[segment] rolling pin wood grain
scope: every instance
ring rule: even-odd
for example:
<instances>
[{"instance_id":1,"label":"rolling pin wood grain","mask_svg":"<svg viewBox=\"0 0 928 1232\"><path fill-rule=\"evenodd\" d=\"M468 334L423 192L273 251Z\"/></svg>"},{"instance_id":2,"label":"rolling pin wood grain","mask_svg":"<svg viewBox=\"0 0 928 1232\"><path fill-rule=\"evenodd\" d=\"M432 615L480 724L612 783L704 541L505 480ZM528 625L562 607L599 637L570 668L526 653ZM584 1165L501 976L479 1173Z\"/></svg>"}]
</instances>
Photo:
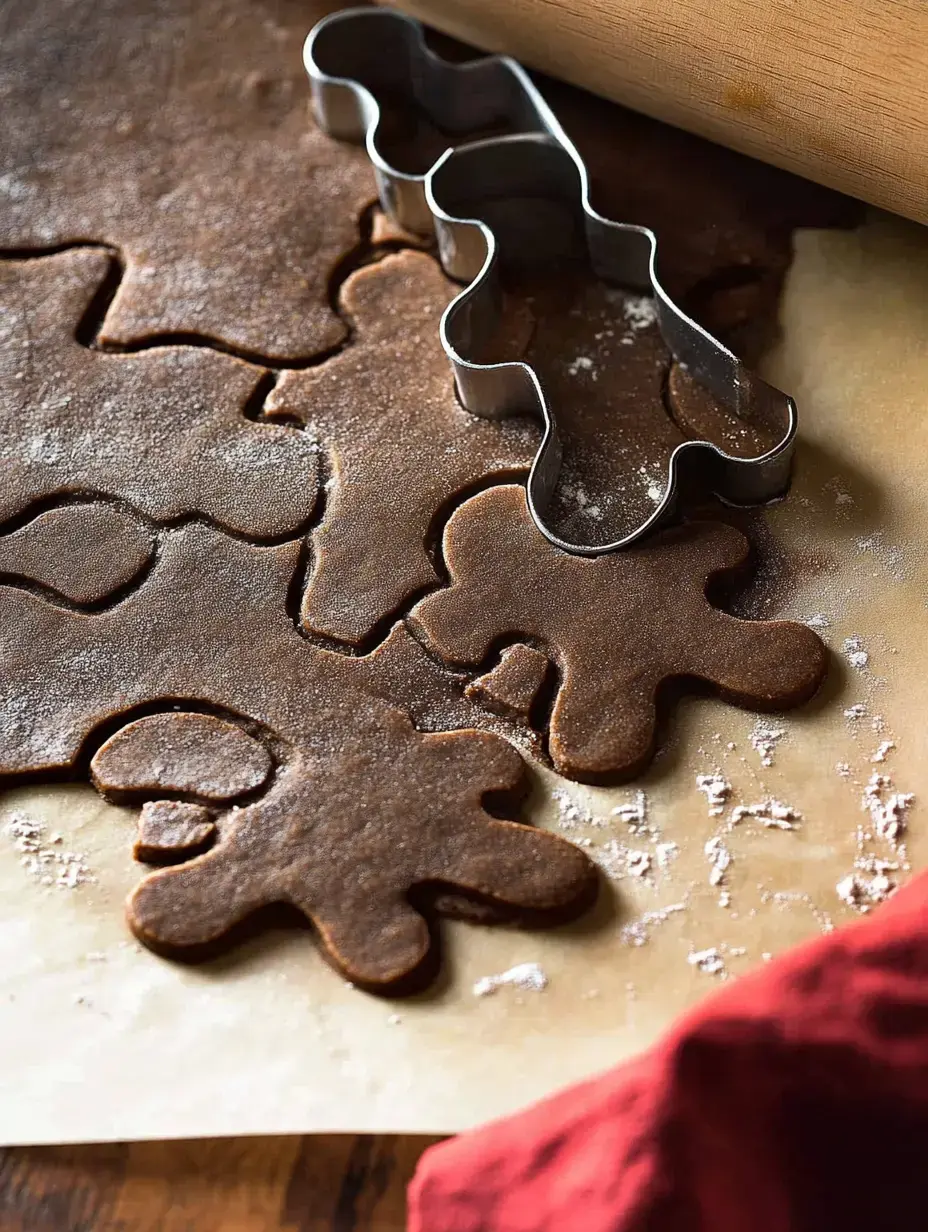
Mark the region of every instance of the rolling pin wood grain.
<instances>
[{"instance_id":1,"label":"rolling pin wood grain","mask_svg":"<svg viewBox=\"0 0 928 1232\"><path fill-rule=\"evenodd\" d=\"M562 78L645 113L923 223L928 223L928 0L402 0L397 7L450 34L488 50L509 53L531 67Z\"/></svg>"}]
</instances>

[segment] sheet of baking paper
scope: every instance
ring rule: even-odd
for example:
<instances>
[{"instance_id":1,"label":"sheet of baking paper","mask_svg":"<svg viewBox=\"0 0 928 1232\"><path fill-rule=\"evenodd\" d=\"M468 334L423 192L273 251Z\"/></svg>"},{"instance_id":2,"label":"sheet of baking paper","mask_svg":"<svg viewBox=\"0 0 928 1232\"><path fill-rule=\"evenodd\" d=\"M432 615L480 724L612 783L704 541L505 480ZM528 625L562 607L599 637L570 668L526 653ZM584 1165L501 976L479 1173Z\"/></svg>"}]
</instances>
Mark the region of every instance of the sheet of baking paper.
<instances>
[{"instance_id":1,"label":"sheet of baking paper","mask_svg":"<svg viewBox=\"0 0 928 1232\"><path fill-rule=\"evenodd\" d=\"M801 233L783 307L783 337L767 371L799 400L803 429L792 499L769 514L774 533L787 549L778 611L813 621L835 653L825 692L802 712L764 720L707 699L686 702L669 724L667 749L640 783L610 791L569 788L540 773L532 813L546 826L563 826L611 869L610 892L593 919L547 934L446 926L446 961L440 983L428 996L387 1004L347 987L317 956L309 934L273 935L206 967L175 966L140 949L124 930L121 901L140 873L130 859L133 813L106 806L86 786L16 790L0 800L0 1141L33 1142L335 1130L452 1131L507 1111L647 1047L680 1010L779 951L853 916L834 888L854 871L863 790L874 770L890 777L895 791L916 794L909 812L908 858L915 869L928 861L928 656L924 544L928 530L928 232L876 215L860 233ZM70 888L40 883L17 851L15 816L41 825L41 843L76 854L94 880ZM802 815L792 830L746 818L729 830L731 809L772 798ZM507 985L475 997L474 983L524 963L538 963L548 983L541 989ZM696 775L723 778L724 810L714 816ZM892 864L902 857L882 840L867 848Z\"/></svg>"}]
</instances>

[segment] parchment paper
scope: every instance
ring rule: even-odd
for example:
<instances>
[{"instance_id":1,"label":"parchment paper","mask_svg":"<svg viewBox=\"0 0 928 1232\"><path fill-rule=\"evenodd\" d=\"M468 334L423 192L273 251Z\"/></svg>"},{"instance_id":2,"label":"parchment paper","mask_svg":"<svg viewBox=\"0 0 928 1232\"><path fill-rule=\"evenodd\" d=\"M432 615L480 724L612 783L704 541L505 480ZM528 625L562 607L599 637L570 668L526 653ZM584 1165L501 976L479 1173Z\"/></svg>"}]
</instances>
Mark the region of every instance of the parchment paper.
<instances>
[{"instance_id":1,"label":"parchment paper","mask_svg":"<svg viewBox=\"0 0 928 1232\"><path fill-rule=\"evenodd\" d=\"M928 381L928 232L876 214L859 233L801 233L783 307L783 341L770 358L767 374L798 397L803 432L793 495L768 515L774 534L786 549L777 614L828 621L821 633L835 652L830 682L810 707L771 722L784 730L767 768L750 740L756 717L707 699L687 701L673 714L664 754L639 784L608 791L566 788L597 821L572 830L606 861L611 841L652 855L652 874L611 879L612 893L592 920L547 934L447 925L444 975L433 993L410 1002L387 1004L348 987L320 959L307 932L269 936L208 966L185 967L162 961L134 944L123 923L122 900L140 873L130 858L134 814L106 805L87 787L30 788L9 792L0 802L0 1140L9 1143L320 1131L453 1131L509 1110L645 1048L680 1010L771 955L853 915L834 888L854 867L862 788L875 768L890 774L897 790L914 793L907 853L913 869L928 862L928 833L921 800L928 800L925 532ZM6 828L15 813L62 832L60 848L79 852L96 881L70 889L42 885L26 870ZM783 833L746 820L728 833L696 789L695 776L717 770L732 784L731 806L774 797L802 812L801 828ZM538 962L549 980L542 992L508 987L478 999L473 982L524 962ZM679 854L660 870L655 843L609 813L616 804L634 802L640 786L659 842L679 845ZM550 827L571 819L551 794L565 785L540 772L531 815ZM733 857L721 885L711 886L704 844L718 833ZM688 955L718 946L723 971L707 975ZM869 657L865 668L850 667L842 647L848 637ZM641 925L642 914L683 903L663 920ZM883 764L869 761L883 739L896 742ZM843 716L857 702L869 709L862 719ZM622 848L612 854L613 871L624 868Z\"/></svg>"}]
</instances>

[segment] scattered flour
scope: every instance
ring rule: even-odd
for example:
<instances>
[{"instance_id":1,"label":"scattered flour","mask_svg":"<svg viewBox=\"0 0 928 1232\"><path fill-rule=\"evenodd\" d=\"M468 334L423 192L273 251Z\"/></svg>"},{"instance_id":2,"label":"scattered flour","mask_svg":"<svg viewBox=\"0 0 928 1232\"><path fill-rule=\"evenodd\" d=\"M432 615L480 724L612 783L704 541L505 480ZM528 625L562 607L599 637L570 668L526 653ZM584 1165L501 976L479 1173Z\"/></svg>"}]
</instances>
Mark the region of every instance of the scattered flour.
<instances>
[{"instance_id":1,"label":"scattered flour","mask_svg":"<svg viewBox=\"0 0 928 1232\"><path fill-rule=\"evenodd\" d=\"M633 802L626 803L615 806L611 811L611 815L629 826L634 834L646 827L648 810L646 794L639 789Z\"/></svg>"},{"instance_id":2,"label":"scattered flour","mask_svg":"<svg viewBox=\"0 0 928 1232\"><path fill-rule=\"evenodd\" d=\"M652 864L652 858L650 853L646 851L641 850L637 851L628 851L626 858L626 869L629 874L640 878L647 876L651 870Z\"/></svg>"},{"instance_id":3,"label":"scattered flour","mask_svg":"<svg viewBox=\"0 0 928 1232\"><path fill-rule=\"evenodd\" d=\"M765 827L792 831L802 819L801 813L792 807L772 798L767 800L734 808L731 817L731 824L735 826L747 818L761 822Z\"/></svg>"},{"instance_id":4,"label":"scattered flour","mask_svg":"<svg viewBox=\"0 0 928 1232\"><path fill-rule=\"evenodd\" d=\"M838 896L846 905L862 912L868 912L872 906L885 900L895 891L895 885L885 873L880 872L869 878L862 876L858 873L850 873L838 882L835 888Z\"/></svg>"},{"instance_id":5,"label":"scattered flour","mask_svg":"<svg viewBox=\"0 0 928 1232\"><path fill-rule=\"evenodd\" d=\"M617 804L613 810L613 817L618 817L620 822L626 822L630 825L641 825L647 821L648 803L644 791L638 791L633 801L628 804Z\"/></svg>"},{"instance_id":6,"label":"scattered flour","mask_svg":"<svg viewBox=\"0 0 928 1232\"><path fill-rule=\"evenodd\" d=\"M818 613L807 618L804 622L807 626L814 629L823 630L829 628L831 623L830 618L822 613Z\"/></svg>"},{"instance_id":7,"label":"scattered flour","mask_svg":"<svg viewBox=\"0 0 928 1232\"><path fill-rule=\"evenodd\" d=\"M761 760L761 764L765 767L773 766L777 743L787 735L786 728L774 726L764 720L758 719L750 735L751 743Z\"/></svg>"},{"instance_id":8,"label":"scattered flour","mask_svg":"<svg viewBox=\"0 0 928 1232\"><path fill-rule=\"evenodd\" d=\"M580 483L562 481L560 487L560 494L566 500L572 502L574 508L574 512L580 514L583 518L601 522L604 513L600 506L592 503L586 490Z\"/></svg>"},{"instance_id":9,"label":"scattered flour","mask_svg":"<svg viewBox=\"0 0 928 1232\"><path fill-rule=\"evenodd\" d=\"M620 936L624 944L639 947L647 943L650 937L650 930L652 926L666 921L671 915L685 911L686 903L682 901L664 907L651 910L644 913L636 920L626 925L621 929Z\"/></svg>"},{"instance_id":10,"label":"scattered flour","mask_svg":"<svg viewBox=\"0 0 928 1232\"><path fill-rule=\"evenodd\" d=\"M880 744L870 759L872 763L881 763L885 761L888 753L896 748L894 740L883 740Z\"/></svg>"},{"instance_id":11,"label":"scattered flour","mask_svg":"<svg viewBox=\"0 0 928 1232\"><path fill-rule=\"evenodd\" d=\"M731 853L720 837L714 836L705 843L704 850L705 855L710 865L709 882L710 886L720 886L732 861Z\"/></svg>"},{"instance_id":12,"label":"scattered flour","mask_svg":"<svg viewBox=\"0 0 928 1232\"><path fill-rule=\"evenodd\" d=\"M594 815L591 810L578 802L572 795L562 788L556 788L552 793L552 798L558 809L559 814L558 821L560 828L570 831L578 826L595 826L602 827L605 823Z\"/></svg>"},{"instance_id":13,"label":"scattered flour","mask_svg":"<svg viewBox=\"0 0 928 1232\"><path fill-rule=\"evenodd\" d=\"M896 581L904 581L910 576L910 569L901 547L886 543L881 532L872 535L858 538L855 543L859 554L872 553L880 562L887 573Z\"/></svg>"},{"instance_id":14,"label":"scattered flour","mask_svg":"<svg viewBox=\"0 0 928 1232\"><path fill-rule=\"evenodd\" d=\"M855 867L870 874L893 872L898 872L900 868L899 861L885 859L871 855L859 855L855 860Z\"/></svg>"},{"instance_id":15,"label":"scattered flour","mask_svg":"<svg viewBox=\"0 0 928 1232\"><path fill-rule=\"evenodd\" d=\"M657 307L653 297L646 296L625 295L622 309L623 315L629 327L634 333L646 329L657 322Z\"/></svg>"},{"instance_id":16,"label":"scattered flour","mask_svg":"<svg viewBox=\"0 0 928 1232\"><path fill-rule=\"evenodd\" d=\"M696 775L696 788L705 794L708 802L710 816L719 816L723 813L726 801L731 793L731 785L720 773Z\"/></svg>"},{"instance_id":17,"label":"scattered flour","mask_svg":"<svg viewBox=\"0 0 928 1232\"><path fill-rule=\"evenodd\" d=\"M866 716L867 712L867 706L863 703L856 703L844 710L844 717L850 721L856 721Z\"/></svg>"},{"instance_id":18,"label":"scattered flour","mask_svg":"<svg viewBox=\"0 0 928 1232\"><path fill-rule=\"evenodd\" d=\"M677 843L670 841L656 844L654 853L659 869L666 870L679 853L679 847Z\"/></svg>"},{"instance_id":19,"label":"scattered flour","mask_svg":"<svg viewBox=\"0 0 928 1232\"><path fill-rule=\"evenodd\" d=\"M832 495L836 506L840 506L853 505L855 502L853 496L841 486L841 481L836 477L823 484L822 492Z\"/></svg>"},{"instance_id":20,"label":"scattered flour","mask_svg":"<svg viewBox=\"0 0 928 1232\"><path fill-rule=\"evenodd\" d=\"M869 653L865 650L861 637L856 635L844 639L843 650L848 663L857 670L864 670L869 662Z\"/></svg>"},{"instance_id":21,"label":"scattered flour","mask_svg":"<svg viewBox=\"0 0 928 1232\"><path fill-rule=\"evenodd\" d=\"M864 790L860 806L869 813L877 834L894 845L898 844L904 833L906 825L906 814L915 801L914 793L896 793L891 776L873 771Z\"/></svg>"},{"instance_id":22,"label":"scattered flour","mask_svg":"<svg viewBox=\"0 0 928 1232\"><path fill-rule=\"evenodd\" d=\"M65 889L74 889L81 885L96 881L85 861L85 854L61 849L62 837L57 831L45 836L45 826L21 813L13 813L5 828L6 834L12 841L15 850L21 854L21 864L29 874L42 884Z\"/></svg>"},{"instance_id":23,"label":"scattered flour","mask_svg":"<svg viewBox=\"0 0 928 1232\"><path fill-rule=\"evenodd\" d=\"M791 909L793 904L800 903L807 907L816 921L823 934L830 934L834 929L834 924L829 914L821 909L805 891L774 891L758 886L760 893L759 897L762 903L773 902L781 909Z\"/></svg>"},{"instance_id":24,"label":"scattered flour","mask_svg":"<svg viewBox=\"0 0 928 1232\"><path fill-rule=\"evenodd\" d=\"M711 947L703 950L690 952L686 960L691 966L695 966L705 974L718 975L725 973L725 963L721 953L717 947Z\"/></svg>"},{"instance_id":25,"label":"scattered flour","mask_svg":"<svg viewBox=\"0 0 928 1232\"><path fill-rule=\"evenodd\" d=\"M648 851L630 848L618 840L613 839L604 843L598 848L591 851L592 857L611 878L620 880L627 876L645 878L652 870L652 856Z\"/></svg>"},{"instance_id":26,"label":"scattered flour","mask_svg":"<svg viewBox=\"0 0 928 1232\"><path fill-rule=\"evenodd\" d=\"M594 368L594 360L588 356L579 355L567 364L568 375L575 376L581 371L589 372L594 380L598 378Z\"/></svg>"},{"instance_id":27,"label":"scattered flour","mask_svg":"<svg viewBox=\"0 0 928 1232\"><path fill-rule=\"evenodd\" d=\"M473 994L479 998L495 993L499 988L507 985L528 991L540 991L546 988L548 984L547 976L539 964L531 962L519 964L500 974L481 977L473 984Z\"/></svg>"}]
</instances>

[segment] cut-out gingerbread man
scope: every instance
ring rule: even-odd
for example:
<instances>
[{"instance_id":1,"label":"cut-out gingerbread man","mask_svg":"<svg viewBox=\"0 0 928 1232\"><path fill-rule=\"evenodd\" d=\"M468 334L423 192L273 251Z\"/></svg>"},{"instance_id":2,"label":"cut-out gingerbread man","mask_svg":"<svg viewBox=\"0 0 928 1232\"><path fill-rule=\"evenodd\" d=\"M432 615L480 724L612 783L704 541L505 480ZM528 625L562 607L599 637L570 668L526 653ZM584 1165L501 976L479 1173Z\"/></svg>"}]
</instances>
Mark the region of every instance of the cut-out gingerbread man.
<instances>
[{"instance_id":1,"label":"cut-out gingerbread man","mask_svg":"<svg viewBox=\"0 0 928 1232\"><path fill-rule=\"evenodd\" d=\"M659 690L667 679L694 678L710 683L725 700L760 709L781 709L801 703L813 694L824 676L827 654L819 638L805 625L783 621L745 621L716 608L706 596L706 585L715 577L743 566L750 549L746 538L725 523L696 523L669 530L632 549L590 559L568 555L547 542L530 520L523 488L511 485L492 489L473 498L457 509L445 530L444 554L452 585L425 598L414 611L411 618L448 662L478 664L501 642L525 640L547 651L562 676L550 722L549 751L556 770L570 777L590 781L626 778L643 768L653 753Z\"/></svg>"}]
</instances>

